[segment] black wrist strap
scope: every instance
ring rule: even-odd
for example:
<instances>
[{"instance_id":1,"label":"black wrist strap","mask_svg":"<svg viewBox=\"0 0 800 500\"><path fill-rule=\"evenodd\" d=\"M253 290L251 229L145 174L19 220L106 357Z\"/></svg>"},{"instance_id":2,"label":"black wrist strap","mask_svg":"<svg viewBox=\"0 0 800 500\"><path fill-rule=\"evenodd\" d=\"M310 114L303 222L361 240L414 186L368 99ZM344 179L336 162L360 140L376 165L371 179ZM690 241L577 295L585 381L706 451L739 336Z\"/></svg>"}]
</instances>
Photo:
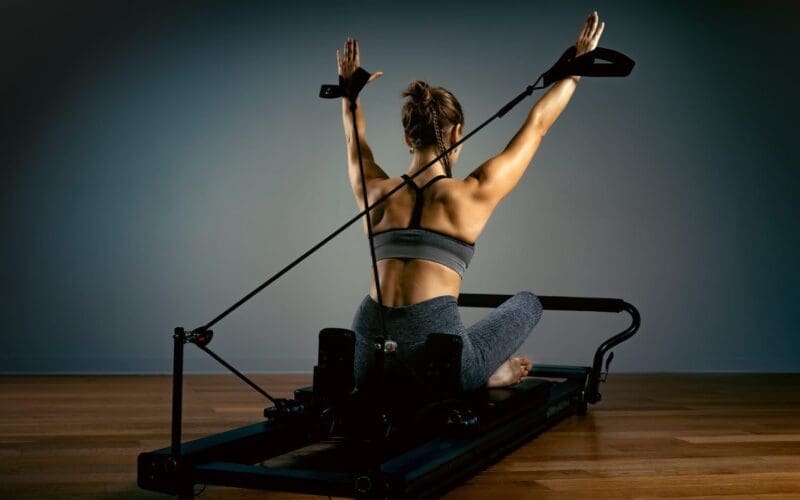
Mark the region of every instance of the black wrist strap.
<instances>
[{"instance_id":1,"label":"black wrist strap","mask_svg":"<svg viewBox=\"0 0 800 500\"><path fill-rule=\"evenodd\" d=\"M320 91L319 96L323 98L330 98L347 97L354 100L369 80L371 74L359 66L355 71L351 77L346 80L340 75L338 85L322 85Z\"/></svg>"},{"instance_id":2,"label":"black wrist strap","mask_svg":"<svg viewBox=\"0 0 800 500\"><path fill-rule=\"evenodd\" d=\"M572 46L565 51L557 62L547 71L543 75L543 83L545 87L557 81L572 75L595 77L621 77L629 75L635 64L633 60L621 53L607 48L598 47L591 51L576 57L577 48ZM607 63L600 64L596 63L598 59Z\"/></svg>"},{"instance_id":3,"label":"black wrist strap","mask_svg":"<svg viewBox=\"0 0 800 500\"><path fill-rule=\"evenodd\" d=\"M543 84L545 87L570 75L566 73L570 62L574 59L577 50L574 45L567 48L566 50L552 67L543 74Z\"/></svg>"}]
</instances>

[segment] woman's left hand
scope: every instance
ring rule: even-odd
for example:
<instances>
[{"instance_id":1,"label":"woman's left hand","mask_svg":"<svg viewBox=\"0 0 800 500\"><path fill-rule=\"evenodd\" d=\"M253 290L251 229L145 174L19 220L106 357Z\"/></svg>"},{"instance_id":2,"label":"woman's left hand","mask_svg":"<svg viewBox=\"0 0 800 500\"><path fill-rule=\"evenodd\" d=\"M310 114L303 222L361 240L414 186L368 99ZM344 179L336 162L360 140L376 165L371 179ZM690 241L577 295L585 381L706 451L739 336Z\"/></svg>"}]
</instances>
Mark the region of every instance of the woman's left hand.
<instances>
[{"instance_id":1,"label":"woman's left hand","mask_svg":"<svg viewBox=\"0 0 800 500\"><path fill-rule=\"evenodd\" d=\"M343 55L337 48L338 74L346 80L350 79L355 71L360 65L358 42L351 37L348 37L345 42ZM372 73L367 83L369 83L383 75L383 73L379 71Z\"/></svg>"},{"instance_id":2,"label":"woman's left hand","mask_svg":"<svg viewBox=\"0 0 800 500\"><path fill-rule=\"evenodd\" d=\"M605 26L605 22L600 22L597 11L593 11L587 18L584 23L576 43L576 56L579 56L593 50L597 47Z\"/></svg>"}]
</instances>

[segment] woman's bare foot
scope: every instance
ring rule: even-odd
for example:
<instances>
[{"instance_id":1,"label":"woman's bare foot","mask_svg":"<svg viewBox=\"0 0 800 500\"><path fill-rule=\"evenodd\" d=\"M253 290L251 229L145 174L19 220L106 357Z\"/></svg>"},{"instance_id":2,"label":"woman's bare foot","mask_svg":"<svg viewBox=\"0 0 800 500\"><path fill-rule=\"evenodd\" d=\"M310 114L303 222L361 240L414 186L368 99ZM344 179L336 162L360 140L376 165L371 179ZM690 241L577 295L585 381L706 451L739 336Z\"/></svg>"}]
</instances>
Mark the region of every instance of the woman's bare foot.
<instances>
[{"instance_id":1,"label":"woman's bare foot","mask_svg":"<svg viewBox=\"0 0 800 500\"><path fill-rule=\"evenodd\" d=\"M524 355L519 357L521 365L523 372L522 379L528 376L532 366L532 359L528 356Z\"/></svg>"},{"instance_id":2,"label":"woman's bare foot","mask_svg":"<svg viewBox=\"0 0 800 500\"><path fill-rule=\"evenodd\" d=\"M530 370L532 363L531 359L527 356L512 357L507 360L492 374L486 384L486 387L491 388L505 387L519 383L527 375Z\"/></svg>"}]
</instances>

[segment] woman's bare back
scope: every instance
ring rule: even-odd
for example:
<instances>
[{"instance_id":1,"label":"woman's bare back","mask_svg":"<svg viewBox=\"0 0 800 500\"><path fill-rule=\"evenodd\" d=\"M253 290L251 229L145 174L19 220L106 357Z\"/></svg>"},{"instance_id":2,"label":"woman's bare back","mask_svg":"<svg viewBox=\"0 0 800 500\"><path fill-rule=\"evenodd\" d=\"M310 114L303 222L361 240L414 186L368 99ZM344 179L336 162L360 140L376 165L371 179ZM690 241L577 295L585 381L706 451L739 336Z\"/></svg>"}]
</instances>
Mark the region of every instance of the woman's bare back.
<instances>
[{"instance_id":1,"label":"woman's bare back","mask_svg":"<svg viewBox=\"0 0 800 500\"><path fill-rule=\"evenodd\" d=\"M447 178L430 185L423 192L424 200L420 226L461 240L468 243L475 243L483 230L491 214L491 207L474 199L471 194L470 181L453 178ZM391 258L378 261L379 276L384 306L399 307L414 304L435 297L444 295L459 296L462 279L458 273L445 265L432 261L417 259L399 259ZM390 196L383 204L371 211L371 220L374 233L409 227L416 193L409 185ZM370 193L370 199L376 199L403 182L402 178L396 177L385 180L374 193ZM429 176L421 175L412 181L421 186L426 183ZM371 287L370 295L377 300L374 281Z\"/></svg>"}]
</instances>

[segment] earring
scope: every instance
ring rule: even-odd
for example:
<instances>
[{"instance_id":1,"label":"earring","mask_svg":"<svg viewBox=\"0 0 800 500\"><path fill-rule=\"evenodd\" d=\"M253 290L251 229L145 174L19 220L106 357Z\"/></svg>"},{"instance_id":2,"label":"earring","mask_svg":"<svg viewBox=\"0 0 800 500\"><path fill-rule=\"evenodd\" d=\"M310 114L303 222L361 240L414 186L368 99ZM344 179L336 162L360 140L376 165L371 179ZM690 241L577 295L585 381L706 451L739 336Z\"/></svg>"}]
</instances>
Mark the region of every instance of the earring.
<instances>
[{"instance_id":1,"label":"earring","mask_svg":"<svg viewBox=\"0 0 800 500\"><path fill-rule=\"evenodd\" d=\"M414 150L413 148L409 148L409 153L413 155Z\"/></svg>"}]
</instances>

